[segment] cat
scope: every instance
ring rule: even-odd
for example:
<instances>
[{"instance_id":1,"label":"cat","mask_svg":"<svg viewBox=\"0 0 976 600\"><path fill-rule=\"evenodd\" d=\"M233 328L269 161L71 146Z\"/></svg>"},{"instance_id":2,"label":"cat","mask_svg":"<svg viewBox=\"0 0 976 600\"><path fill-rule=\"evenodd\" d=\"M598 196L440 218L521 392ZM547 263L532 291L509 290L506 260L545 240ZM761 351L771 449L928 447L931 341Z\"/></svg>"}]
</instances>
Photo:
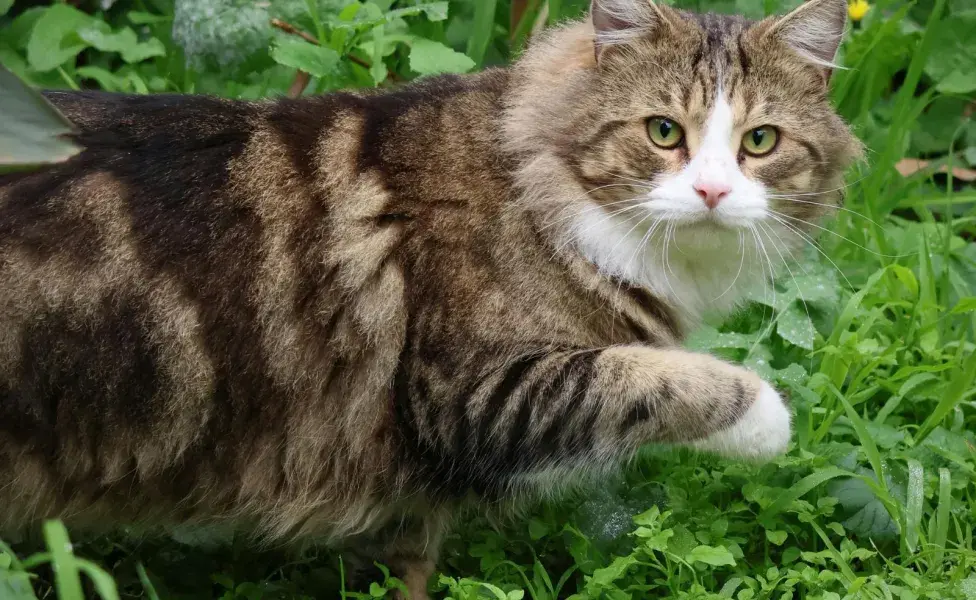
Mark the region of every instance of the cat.
<instances>
[{"instance_id":1,"label":"cat","mask_svg":"<svg viewBox=\"0 0 976 600\"><path fill-rule=\"evenodd\" d=\"M0 177L0 516L0 532L24 529L44 518L63 518L73 529L227 524L265 541L304 540L371 549L404 580L412 598L425 599L441 541L456 511L550 492L610 472L645 443L681 445L761 461L786 451L791 435L790 410L775 388L740 366L681 349L682 337L709 315L731 312L811 235L814 222L841 200L845 169L861 155L860 145L828 100L828 83L846 21L846 0L809 0L787 15L760 20L680 11L648 0L593 0L588 17L542 33L514 65L465 76L436 76L391 90L248 102L199 96L45 92L75 125L83 152L63 164Z\"/></svg>"}]
</instances>

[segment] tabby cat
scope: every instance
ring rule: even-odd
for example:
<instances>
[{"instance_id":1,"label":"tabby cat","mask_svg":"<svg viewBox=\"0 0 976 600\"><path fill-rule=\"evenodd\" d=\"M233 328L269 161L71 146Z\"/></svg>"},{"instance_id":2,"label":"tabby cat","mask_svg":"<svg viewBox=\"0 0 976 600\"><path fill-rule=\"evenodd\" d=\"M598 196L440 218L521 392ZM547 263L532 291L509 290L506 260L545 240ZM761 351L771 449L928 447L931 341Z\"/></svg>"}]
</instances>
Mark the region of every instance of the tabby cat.
<instances>
[{"instance_id":1,"label":"tabby cat","mask_svg":"<svg viewBox=\"0 0 976 600\"><path fill-rule=\"evenodd\" d=\"M413 599L423 599L450 516L473 501L483 507L606 473L646 442L683 445L759 460L784 452L790 438L790 412L775 389L744 368L680 349L682 335L709 314L728 313L811 236L812 223L840 199L844 172L861 148L828 101L828 81L846 20L846 0L809 0L789 15L751 22L739 17L688 13L646 0L594 0L588 19L543 33L512 68L425 79L398 89L250 102L194 96L51 92L46 94L75 124L83 152L66 163L0 179L0 532L25 529L43 518L61 517L74 529L227 524L265 541L304 540L372 549L404 579Z\"/></svg>"}]
</instances>

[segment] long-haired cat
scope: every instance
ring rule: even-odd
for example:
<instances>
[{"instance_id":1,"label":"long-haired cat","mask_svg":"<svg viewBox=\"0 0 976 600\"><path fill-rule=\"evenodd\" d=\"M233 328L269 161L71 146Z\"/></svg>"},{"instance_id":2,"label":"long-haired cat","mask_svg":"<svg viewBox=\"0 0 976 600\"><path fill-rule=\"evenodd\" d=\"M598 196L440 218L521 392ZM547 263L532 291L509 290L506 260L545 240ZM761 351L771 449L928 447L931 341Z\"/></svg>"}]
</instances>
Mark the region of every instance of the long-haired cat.
<instances>
[{"instance_id":1,"label":"long-haired cat","mask_svg":"<svg viewBox=\"0 0 976 600\"><path fill-rule=\"evenodd\" d=\"M63 518L74 528L227 524L267 540L311 539L337 544L368 544L404 578L414 599L422 599L449 517L463 504L502 500L608 471L645 443L680 444L758 460L784 451L790 439L790 412L774 388L742 367L680 349L681 335L708 313L729 312L751 287L766 285L772 260L762 247L796 248L828 204L839 200L843 172L861 148L828 101L828 81L846 18L846 0L810 0L788 15L752 23L739 17L687 13L645 0L594 0L588 20L554 29L535 41L515 66L463 77L434 77L385 93L338 93L303 99L247 102L192 96L51 92L47 95L77 126L84 152L64 164L0 179L0 530L21 529L45 518ZM816 203L790 200L815 194Z\"/></svg>"}]
</instances>

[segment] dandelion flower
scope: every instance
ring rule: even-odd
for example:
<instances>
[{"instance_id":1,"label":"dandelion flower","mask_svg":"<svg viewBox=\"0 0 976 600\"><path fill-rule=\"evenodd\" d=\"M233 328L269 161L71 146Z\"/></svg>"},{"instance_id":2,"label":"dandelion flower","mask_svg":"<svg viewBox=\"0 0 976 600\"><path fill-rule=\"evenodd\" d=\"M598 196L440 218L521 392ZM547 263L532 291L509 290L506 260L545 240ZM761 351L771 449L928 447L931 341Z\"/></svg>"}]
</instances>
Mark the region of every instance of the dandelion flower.
<instances>
[{"instance_id":1,"label":"dandelion flower","mask_svg":"<svg viewBox=\"0 0 976 600\"><path fill-rule=\"evenodd\" d=\"M849 17L856 22L864 18L871 7L867 0L852 0L849 4L848 11Z\"/></svg>"}]
</instances>

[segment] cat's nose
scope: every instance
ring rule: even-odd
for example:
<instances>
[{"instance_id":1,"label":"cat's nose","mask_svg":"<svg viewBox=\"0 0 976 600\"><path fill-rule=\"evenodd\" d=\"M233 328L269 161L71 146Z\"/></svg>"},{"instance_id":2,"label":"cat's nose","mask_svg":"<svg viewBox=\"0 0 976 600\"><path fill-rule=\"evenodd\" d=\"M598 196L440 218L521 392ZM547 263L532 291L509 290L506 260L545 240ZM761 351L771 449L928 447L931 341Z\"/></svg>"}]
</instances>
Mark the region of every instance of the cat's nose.
<instances>
[{"instance_id":1,"label":"cat's nose","mask_svg":"<svg viewBox=\"0 0 976 600\"><path fill-rule=\"evenodd\" d=\"M724 198L731 192L731 188L728 184L719 182L698 180L693 186L697 194L701 197L705 204L710 209L715 209L721 201Z\"/></svg>"}]
</instances>

